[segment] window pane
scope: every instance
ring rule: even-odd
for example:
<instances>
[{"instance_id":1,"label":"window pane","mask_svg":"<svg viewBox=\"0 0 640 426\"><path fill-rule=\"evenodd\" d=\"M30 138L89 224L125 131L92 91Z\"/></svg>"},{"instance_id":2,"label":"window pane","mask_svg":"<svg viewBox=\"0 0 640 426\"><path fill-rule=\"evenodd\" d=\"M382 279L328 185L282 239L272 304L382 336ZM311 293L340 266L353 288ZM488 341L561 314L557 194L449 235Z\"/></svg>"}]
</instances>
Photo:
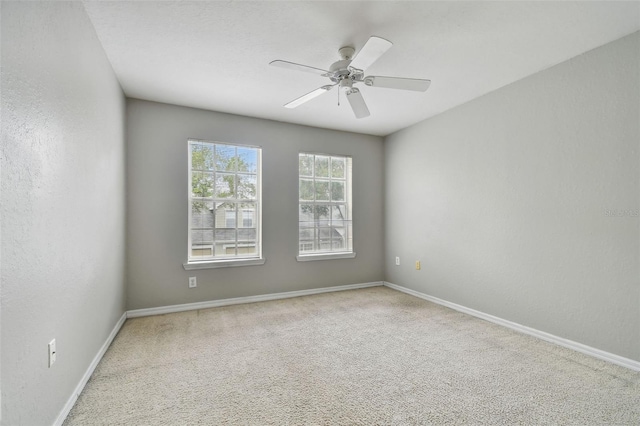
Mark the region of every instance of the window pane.
<instances>
[{"instance_id":1,"label":"window pane","mask_svg":"<svg viewBox=\"0 0 640 426\"><path fill-rule=\"evenodd\" d=\"M348 235L347 225L344 223L334 223L333 234L333 239L332 237L334 248L338 247L342 250L348 249L347 245Z\"/></svg>"},{"instance_id":2,"label":"window pane","mask_svg":"<svg viewBox=\"0 0 640 426\"><path fill-rule=\"evenodd\" d=\"M204 147L202 144L196 143L191 143L191 164L192 170L204 170L205 166L204 165L204 157L202 151Z\"/></svg>"},{"instance_id":3,"label":"window pane","mask_svg":"<svg viewBox=\"0 0 640 426\"><path fill-rule=\"evenodd\" d=\"M204 161L204 169L208 171L213 171L215 167L214 156L214 150L212 146L205 145L202 149L202 153Z\"/></svg>"},{"instance_id":4,"label":"window pane","mask_svg":"<svg viewBox=\"0 0 640 426\"><path fill-rule=\"evenodd\" d=\"M215 190L216 188L215 194L216 198L235 198L235 174L230 174L216 173Z\"/></svg>"},{"instance_id":5,"label":"window pane","mask_svg":"<svg viewBox=\"0 0 640 426\"><path fill-rule=\"evenodd\" d=\"M220 258L227 257L236 257L236 243L217 243L215 246L215 256Z\"/></svg>"},{"instance_id":6,"label":"window pane","mask_svg":"<svg viewBox=\"0 0 640 426\"><path fill-rule=\"evenodd\" d=\"M320 251L331 251L332 245L332 243L330 239L321 239L319 245Z\"/></svg>"},{"instance_id":7,"label":"window pane","mask_svg":"<svg viewBox=\"0 0 640 426\"><path fill-rule=\"evenodd\" d=\"M313 170L314 156L307 154L299 154L299 176L304 176L313 177Z\"/></svg>"},{"instance_id":8,"label":"window pane","mask_svg":"<svg viewBox=\"0 0 640 426\"><path fill-rule=\"evenodd\" d=\"M345 243L343 239L333 239L332 242L332 249L337 251L338 250L344 250L345 248Z\"/></svg>"},{"instance_id":9,"label":"window pane","mask_svg":"<svg viewBox=\"0 0 640 426\"><path fill-rule=\"evenodd\" d=\"M255 242L256 236L256 229L254 228L241 228L237 230L238 240L240 241L247 242L247 241L251 242Z\"/></svg>"},{"instance_id":10,"label":"window pane","mask_svg":"<svg viewBox=\"0 0 640 426\"><path fill-rule=\"evenodd\" d=\"M238 171L243 172L257 173L257 162L258 161L257 154L257 149L253 148L249 148L237 147L238 163Z\"/></svg>"},{"instance_id":11,"label":"window pane","mask_svg":"<svg viewBox=\"0 0 640 426\"><path fill-rule=\"evenodd\" d=\"M314 219L314 205L312 204L300 204L299 207L299 221L313 221Z\"/></svg>"},{"instance_id":12,"label":"window pane","mask_svg":"<svg viewBox=\"0 0 640 426\"><path fill-rule=\"evenodd\" d=\"M214 213L213 211L214 218L214 222L215 228L225 228L227 224L227 219L229 216L229 211L235 211L235 203L214 203Z\"/></svg>"},{"instance_id":13,"label":"window pane","mask_svg":"<svg viewBox=\"0 0 640 426\"><path fill-rule=\"evenodd\" d=\"M329 182L327 181L317 181L316 179L315 186L315 192L316 198L314 198L318 201L328 201L330 200L329 193Z\"/></svg>"},{"instance_id":14,"label":"window pane","mask_svg":"<svg viewBox=\"0 0 640 426\"><path fill-rule=\"evenodd\" d=\"M200 171L191 171L191 197L206 197L206 190L202 187L205 183L203 173Z\"/></svg>"},{"instance_id":15,"label":"window pane","mask_svg":"<svg viewBox=\"0 0 640 426\"><path fill-rule=\"evenodd\" d=\"M257 248L255 244L244 245L244 244L238 246L237 251L238 255L243 255L256 254L257 252Z\"/></svg>"},{"instance_id":16,"label":"window pane","mask_svg":"<svg viewBox=\"0 0 640 426\"><path fill-rule=\"evenodd\" d=\"M331 157L331 174L332 178L341 178L341 179L345 177L345 160L346 159L342 158Z\"/></svg>"},{"instance_id":17,"label":"window pane","mask_svg":"<svg viewBox=\"0 0 640 426\"><path fill-rule=\"evenodd\" d=\"M324 177L329 178L329 157L325 156L315 156L315 177L320 177L320 178Z\"/></svg>"},{"instance_id":18,"label":"window pane","mask_svg":"<svg viewBox=\"0 0 640 426\"><path fill-rule=\"evenodd\" d=\"M315 208L315 220L320 224L329 224L331 212L331 209L329 205L316 205Z\"/></svg>"},{"instance_id":19,"label":"window pane","mask_svg":"<svg viewBox=\"0 0 640 426\"><path fill-rule=\"evenodd\" d=\"M243 203L239 205L239 212L238 212L240 220L239 227L246 228L256 228L257 221L256 206L254 203ZM254 233L255 236L255 230Z\"/></svg>"},{"instance_id":20,"label":"window pane","mask_svg":"<svg viewBox=\"0 0 640 426\"><path fill-rule=\"evenodd\" d=\"M213 228L214 226L213 203L195 200L192 201L191 226L193 228Z\"/></svg>"},{"instance_id":21,"label":"window pane","mask_svg":"<svg viewBox=\"0 0 640 426\"><path fill-rule=\"evenodd\" d=\"M309 252L314 251L314 242L312 241L301 241L299 245L299 251L302 252Z\"/></svg>"},{"instance_id":22,"label":"window pane","mask_svg":"<svg viewBox=\"0 0 640 426\"><path fill-rule=\"evenodd\" d=\"M299 239L302 240L314 240L316 234L315 230L316 226L314 222L300 222L299 227Z\"/></svg>"},{"instance_id":23,"label":"window pane","mask_svg":"<svg viewBox=\"0 0 640 426\"><path fill-rule=\"evenodd\" d=\"M226 145L215 145L215 165L217 171L236 171L237 161L235 157L235 147Z\"/></svg>"},{"instance_id":24,"label":"window pane","mask_svg":"<svg viewBox=\"0 0 640 426\"><path fill-rule=\"evenodd\" d=\"M210 230L192 230L191 234L191 238L192 246L193 247L204 244L213 244L213 230L209 229Z\"/></svg>"},{"instance_id":25,"label":"window pane","mask_svg":"<svg viewBox=\"0 0 640 426\"><path fill-rule=\"evenodd\" d=\"M334 231L331 227L326 226L322 226L318 228L319 232L319 238L322 239L331 239Z\"/></svg>"},{"instance_id":26,"label":"window pane","mask_svg":"<svg viewBox=\"0 0 640 426\"><path fill-rule=\"evenodd\" d=\"M235 228L236 226L236 214L235 210L225 210L225 217L224 226L220 226L219 228Z\"/></svg>"},{"instance_id":27,"label":"window pane","mask_svg":"<svg viewBox=\"0 0 640 426\"><path fill-rule=\"evenodd\" d=\"M237 177L238 187L237 192L238 194L237 199L251 199L256 199L257 179L256 175L244 175L238 174Z\"/></svg>"},{"instance_id":28,"label":"window pane","mask_svg":"<svg viewBox=\"0 0 640 426\"><path fill-rule=\"evenodd\" d=\"M213 173L194 171L192 174L192 197L211 197L213 194Z\"/></svg>"},{"instance_id":29,"label":"window pane","mask_svg":"<svg viewBox=\"0 0 640 426\"><path fill-rule=\"evenodd\" d=\"M335 231L342 236L344 236L346 231L346 227L347 221L338 221L334 220L330 223ZM333 234L336 235L338 234Z\"/></svg>"},{"instance_id":30,"label":"window pane","mask_svg":"<svg viewBox=\"0 0 640 426\"><path fill-rule=\"evenodd\" d=\"M241 226L243 228L253 228L254 221L252 212L244 211L241 212L242 215L242 219Z\"/></svg>"},{"instance_id":31,"label":"window pane","mask_svg":"<svg viewBox=\"0 0 640 426\"><path fill-rule=\"evenodd\" d=\"M348 219L348 218L346 214L346 206L344 205L335 205L333 206L332 207L332 211L331 216L333 220L343 220Z\"/></svg>"},{"instance_id":32,"label":"window pane","mask_svg":"<svg viewBox=\"0 0 640 426\"><path fill-rule=\"evenodd\" d=\"M331 197L332 201L344 201L345 197L345 183L341 181L332 181L331 184Z\"/></svg>"},{"instance_id":33,"label":"window pane","mask_svg":"<svg viewBox=\"0 0 640 426\"><path fill-rule=\"evenodd\" d=\"M314 187L313 180L300 179L299 184L299 194L300 200L305 200L314 201Z\"/></svg>"},{"instance_id":34,"label":"window pane","mask_svg":"<svg viewBox=\"0 0 640 426\"><path fill-rule=\"evenodd\" d=\"M245 228L255 228L256 225L255 212L251 211L252 212L244 211L242 213L242 227Z\"/></svg>"},{"instance_id":35,"label":"window pane","mask_svg":"<svg viewBox=\"0 0 640 426\"><path fill-rule=\"evenodd\" d=\"M194 258L199 258L203 259L206 258L211 258L213 255L213 247L211 246L204 245L202 246L193 246L192 249L191 256Z\"/></svg>"},{"instance_id":36,"label":"window pane","mask_svg":"<svg viewBox=\"0 0 640 426\"><path fill-rule=\"evenodd\" d=\"M236 231L235 229L228 229L220 228L215 230L215 239L217 244L223 242L231 242L235 243Z\"/></svg>"},{"instance_id":37,"label":"window pane","mask_svg":"<svg viewBox=\"0 0 640 426\"><path fill-rule=\"evenodd\" d=\"M192 170L207 171L213 171L214 167L214 158L213 147L209 146L209 144L199 143L191 143L191 164Z\"/></svg>"}]
</instances>

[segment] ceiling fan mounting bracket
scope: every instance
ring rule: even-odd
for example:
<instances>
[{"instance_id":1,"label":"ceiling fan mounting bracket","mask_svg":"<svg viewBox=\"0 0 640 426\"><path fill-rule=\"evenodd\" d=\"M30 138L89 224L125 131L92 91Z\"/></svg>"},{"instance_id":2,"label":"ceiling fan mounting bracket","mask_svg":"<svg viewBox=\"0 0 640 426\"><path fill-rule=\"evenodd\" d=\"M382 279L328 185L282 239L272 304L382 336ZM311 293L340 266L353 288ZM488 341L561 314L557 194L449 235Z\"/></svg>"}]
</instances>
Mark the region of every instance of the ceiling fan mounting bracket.
<instances>
[{"instance_id":1,"label":"ceiling fan mounting bracket","mask_svg":"<svg viewBox=\"0 0 640 426\"><path fill-rule=\"evenodd\" d=\"M338 50L340 57L344 60L350 60L352 59L355 52L354 48L350 46L346 46L341 48Z\"/></svg>"}]
</instances>

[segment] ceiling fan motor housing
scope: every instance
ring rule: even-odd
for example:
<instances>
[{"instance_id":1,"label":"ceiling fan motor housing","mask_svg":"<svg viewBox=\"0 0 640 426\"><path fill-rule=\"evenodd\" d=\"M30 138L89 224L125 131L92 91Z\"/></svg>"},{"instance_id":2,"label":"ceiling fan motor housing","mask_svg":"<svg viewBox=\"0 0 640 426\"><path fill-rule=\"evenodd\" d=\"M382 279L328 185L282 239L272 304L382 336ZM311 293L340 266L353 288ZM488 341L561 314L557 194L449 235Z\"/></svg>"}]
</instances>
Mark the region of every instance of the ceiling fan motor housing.
<instances>
[{"instance_id":1,"label":"ceiling fan motor housing","mask_svg":"<svg viewBox=\"0 0 640 426\"><path fill-rule=\"evenodd\" d=\"M348 67L351 62L352 61L348 59L344 59L346 60L341 60L336 62L331 65L330 70L329 68L330 73L329 77L333 82L338 83L349 76L350 72Z\"/></svg>"}]
</instances>

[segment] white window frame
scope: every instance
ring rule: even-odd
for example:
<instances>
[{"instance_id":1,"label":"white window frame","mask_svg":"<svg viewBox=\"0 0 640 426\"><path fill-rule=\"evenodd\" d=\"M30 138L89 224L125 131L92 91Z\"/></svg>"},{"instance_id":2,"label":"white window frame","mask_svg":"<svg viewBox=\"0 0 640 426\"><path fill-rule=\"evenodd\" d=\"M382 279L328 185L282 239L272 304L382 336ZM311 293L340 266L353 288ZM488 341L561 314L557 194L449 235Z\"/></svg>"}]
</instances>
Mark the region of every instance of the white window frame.
<instances>
[{"instance_id":1,"label":"white window frame","mask_svg":"<svg viewBox=\"0 0 640 426\"><path fill-rule=\"evenodd\" d=\"M339 259L355 258L353 230L352 176L353 160L351 156L345 155L332 154L312 152L298 152L298 165L300 168L300 158L304 155L311 155L314 159L314 171L312 176L301 175L298 167L298 210L299 214L298 227L298 254L295 258L299 261L309 261ZM301 248L308 245L311 241L306 239L300 240L300 224L309 220L301 221L301 204L324 205L330 206L339 205L346 205L347 218L341 220L346 226L346 247L338 250L322 250L319 248L320 242L319 236L315 236L316 228L314 228L314 237L313 242L314 251L301 251ZM319 177L315 175L315 159L317 156L341 159L345 160L344 178L333 178L331 171L331 159L329 162L329 177ZM316 180L329 182L329 200L316 200L316 191L314 190L313 200L304 200L300 199L300 182L303 180L313 180L315 189ZM344 201L337 201L331 200L331 183L333 180L345 183ZM316 218L316 227L319 223Z\"/></svg>"},{"instance_id":2,"label":"white window frame","mask_svg":"<svg viewBox=\"0 0 640 426\"><path fill-rule=\"evenodd\" d=\"M204 140L190 138L187 143L188 165L187 191L188 197L188 235L187 262L183 263L184 270L204 269L243 266L261 265L265 263L262 253L262 150L261 146ZM214 151L216 146L224 146L238 148L256 149L256 195L255 200L237 198L237 193L235 198L216 198L214 193L211 197L192 197L192 146L199 144L209 144ZM192 256L192 204L193 200L201 200L215 204L221 202L230 202L236 204L236 218L235 222L236 238L236 247L244 247L248 246L238 239L238 229L247 229L239 226L238 215L242 215L243 209L238 206L243 202L255 203L256 254L237 254L233 256L215 256L215 240L213 246L213 253L211 257L205 258ZM220 171L225 174L232 173L236 175L236 181L239 175L253 175L253 173ZM214 226L212 230L215 238L215 211L214 214ZM213 169L213 182L218 171ZM227 221L225 212L225 227Z\"/></svg>"}]
</instances>

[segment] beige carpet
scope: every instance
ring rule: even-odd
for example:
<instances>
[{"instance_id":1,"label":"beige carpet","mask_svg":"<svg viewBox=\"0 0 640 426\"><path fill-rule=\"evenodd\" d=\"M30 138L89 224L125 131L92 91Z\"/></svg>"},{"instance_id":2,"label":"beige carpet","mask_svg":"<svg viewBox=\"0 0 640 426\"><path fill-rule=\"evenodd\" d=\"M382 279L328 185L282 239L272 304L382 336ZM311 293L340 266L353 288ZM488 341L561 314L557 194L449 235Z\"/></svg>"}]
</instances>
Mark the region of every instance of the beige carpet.
<instances>
[{"instance_id":1,"label":"beige carpet","mask_svg":"<svg viewBox=\"0 0 640 426\"><path fill-rule=\"evenodd\" d=\"M640 425L640 374L536 339L387 288L377 287L357 290L127 320L67 418L65 425L221 425L334 425L523 424Z\"/></svg>"}]
</instances>

